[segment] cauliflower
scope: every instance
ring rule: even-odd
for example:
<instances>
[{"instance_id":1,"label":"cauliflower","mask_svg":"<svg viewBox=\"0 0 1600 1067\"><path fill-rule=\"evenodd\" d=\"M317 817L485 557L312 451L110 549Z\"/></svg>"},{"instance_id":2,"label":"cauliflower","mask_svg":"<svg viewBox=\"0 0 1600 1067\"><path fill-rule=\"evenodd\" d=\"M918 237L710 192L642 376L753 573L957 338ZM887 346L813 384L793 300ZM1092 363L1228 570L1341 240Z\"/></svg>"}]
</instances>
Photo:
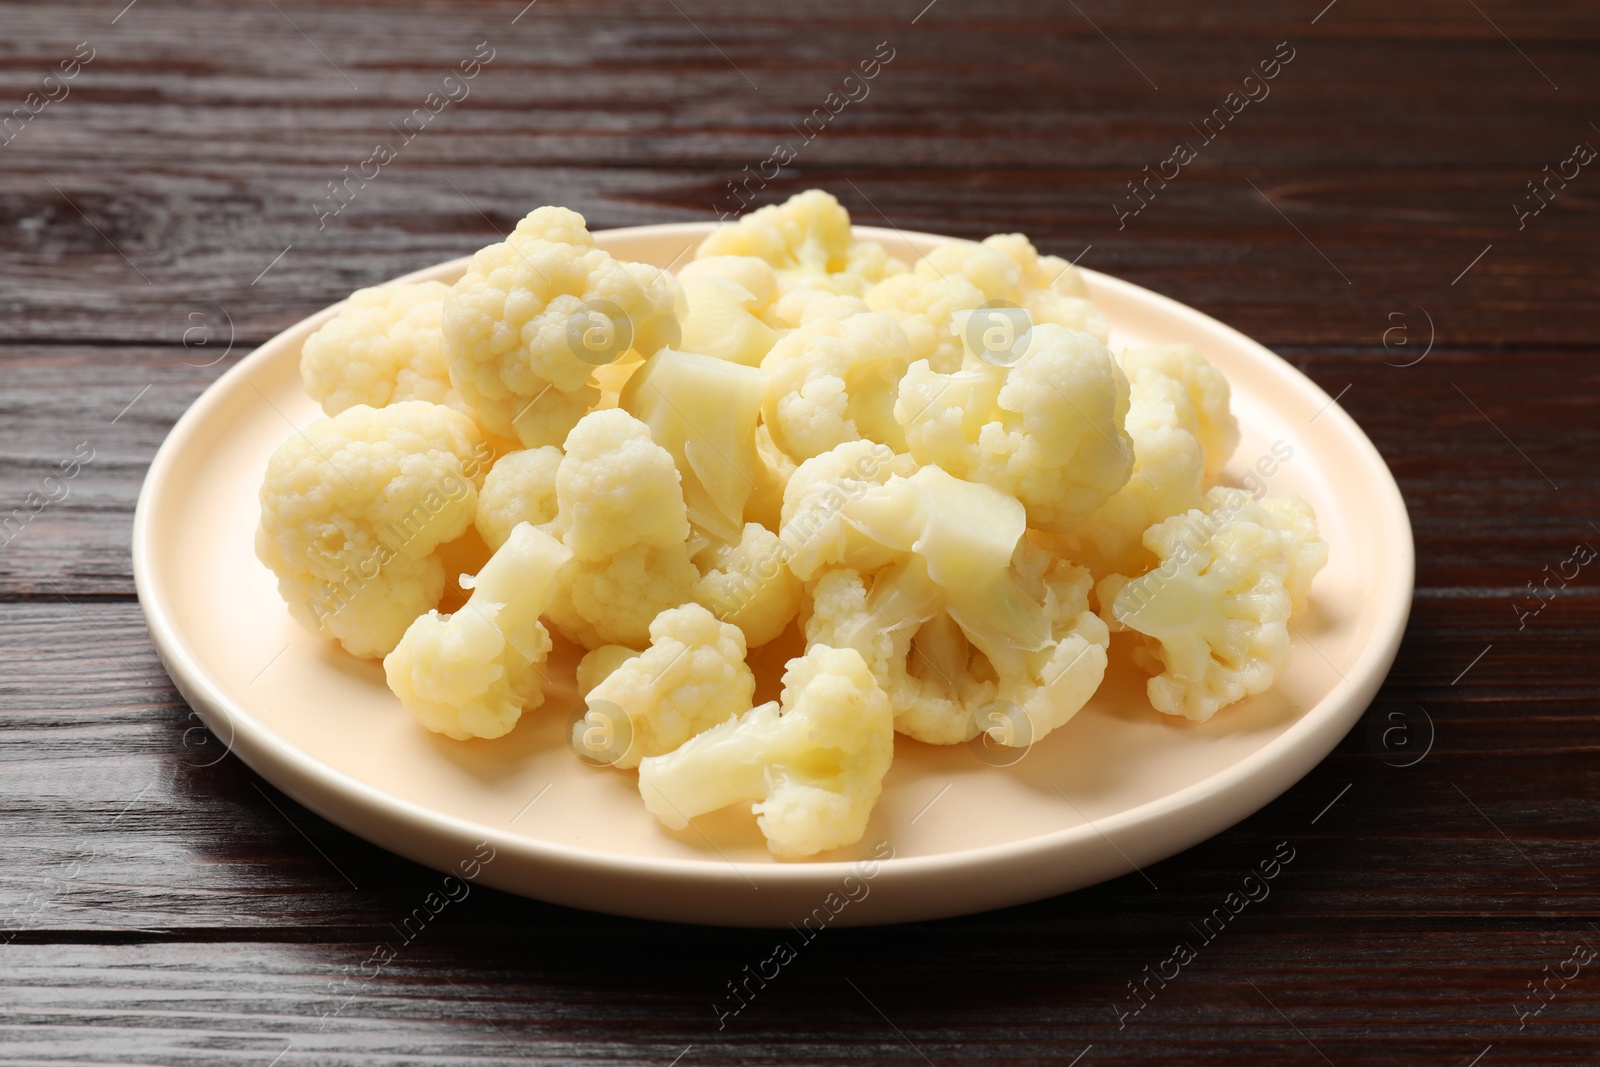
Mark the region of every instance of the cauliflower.
<instances>
[{"instance_id":1,"label":"cauliflower","mask_svg":"<svg viewBox=\"0 0 1600 1067\"><path fill-rule=\"evenodd\" d=\"M1098 575L1140 573L1154 564L1154 558L1142 543L1144 530L1171 516L1200 506L1204 463L1195 413L1183 384L1148 366L1130 377L1130 404L1125 426L1131 438L1134 457L1133 472L1127 483L1091 514L1070 540L1068 554Z\"/></svg>"},{"instance_id":2,"label":"cauliflower","mask_svg":"<svg viewBox=\"0 0 1600 1067\"><path fill-rule=\"evenodd\" d=\"M701 732L750 709L756 680L745 662L746 644L738 627L717 621L703 606L690 604L661 612L650 625L651 647L620 662L587 693L587 715L573 725L573 750L591 762L626 768L638 767L641 758L668 753Z\"/></svg>"},{"instance_id":3,"label":"cauliflower","mask_svg":"<svg viewBox=\"0 0 1600 1067\"><path fill-rule=\"evenodd\" d=\"M992 739L1002 744L1024 747L1065 723L1090 699L1103 677L1110 632L1087 605L1092 576L1024 540L1025 517L1020 503L987 486L960 481L936 467L924 467L908 478L895 477L844 502L831 550L813 555L799 576L814 579L812 612L804 630L808 643L858 650L889 697L898 730L925 742L944 745L969 740L985 729L997 702L1015 706L1027 717L1024 730Z\"/></svg>"},{"instance_id":4,"label":"cauliflower","mask_svg":"<svg viewBox=\"0 0 1600 1067\"><path fill-rule=\"evenodd\" d=\"M581 215L561 207L541 207L524 218L506 241L479 250L444 302L443 322L453 386L490 432L530 447L558 444L600 397L590 378L596 366L621 358L629 348L644 356L679 340L677 302L682 293L669 273L642 264L621 262L596 246Z\"/></svg>"},{"instance_id":5,"label":"cauliflower","mask_svg":"<svg viewBox=\"0 0 1600 1067\"><path fill-rule=\"evenodd\" d=\"M843 444L800 465L785 486L780 533L783 552L792 572L803 581L812 580L829 565L841 565L848 551L862 549L863 542L846 522L843 513L844 503L876 486L884 485L897 470L900 460L889 447L865 440Z\"/></svg>"},{"instance_id":6,"label":"cauliflower","mask_svg":"<svg viewBox=\"0 0 1600 1067\"><path fill-rule=\"evenodd\" d=\"M474 525L490 549L500 548L518 523L528 522L540 527L553 521L557 514L556 476L562 456L561 450L554 446L509 452L496 461L484 480L479 496Z\"/></svg>"},{"instance_id":7,"label":"cauliflower","mask_svg":"<svg viewBox=\"0 0 1600 1067\"><path fill-rule=\"evenodd\" d=\"M918 271L890 277L874 286L863 295L869 310L885 314L895 321L907 338L911 348L913 361L925 360L935 372L948 373L958 370L963 363L963 343L949 328L955 312L976 308L986 301L983 292L964 278L927 277Z\"/></svg>"},{"instance_id":8,"label":"cauliflower","mask_svg":"<svg viewBox=\"0 0 1600 1067\"><path fill-rule=\"evenodd\" d=\"M893 755L893 731L889 703L857 651L812 645L803 656L787 662L781 702L769 702L697 735L672 752L644 759L639 766L639 789L647 809L668 827L681 830L695 816L739 803L750 803L770 850L780 859L797 859L856 842L862 837Z\"/></svg>"},{"instance_id":9,"label":"cauliflower","mask_svg":"<svg viewBox=\"0 0 1600 1067\"><path fill-rule=\"evenodd\" d=\"M1309 507L1299 500L1257 505L1244 490L1222 489L1206 494L1206 510L1193 509L1149 528L1143 544L1161 561L1158 567L1134 579L1114 575L1102 580L1097 592L1103 608L1114 622L1146 637L1142 658L1160 668L1146 688L1155 709L1200 721L1208 720L1219 708L1269 688L1289 661L1291 651L1287 626L1295 602L1289 583L1303 596L1326 554Z\"/></svg>"},{"instance_id":10,"label":"cauliflower","mask_svg":"<svg viewBox=\"0 0 1600 1067\"><path fill-rule=\"evenodd\" d=\"M984 302L1025 308L1034 323L1050 323L1089 334L1104 343L1110 334L1103 316L1088 296L1088 291L1076 266L1055 256L1041 257L1023 234L996 234L981 242L953 241L938 246L914 266L913 272L923 278L949 281L960 278L980 289Z\"/></svg>"},{"instance_id":11,"label":"cauliflower","mask_svg":"<svg viewBox=\"0 0 1600 1067\"><path fill-rule=\"evenodd\" d=\"M862 313L843 319L817 319L788 334L774 344L760 366L769 376L761 414L777 447L796 460L806 460L845 442L866 439L886 444L899 451L905 451L905 434L894 418L895 390L911 359L910 344L892 319L879 313Z\"/></svg>"},{"instance_id":12,"label":"cauliflower","mask_svg":"<svg viewBox=\"0 0 1600 1067\"><path fill-rule=\"evenodd\" d=\"M1290 595L1293 611L1299 611L1306 605L1313 579L1327 562L1328 545L1320 539L1313 508L1299 496L1266 497L1258 501L1246 490L1219 486L1207 491L1203 503L1204 509L1214 516L1241 515L1271 529L1278 534L1286 557L1285 588Z\"/></svg>"},{"instance_id":13,"label":"cauliflower","mask_svg":"<svg viewBox=\"0 0 1600 1067\"><path fill-rule=\"evenodd\" d=\"M900 384L894 417L904 427L909 451L919 464L935 464L957 477L990 485L1018 498L1026 508L1030 526L1068 534L1127 482L1133 463L1133 447L1124 426L1129 404L1129 383L1108 350L1094 338L1052 323L1032 327L1027 347L1010 367L984 362L969 350L962 370L948 375L934 371L925 359L912 364Z\"/></svg>"},{"instance_id":14,"label":"cauliflower","mask_svg":"<svg viewBox=\"0 0 1600 1067\"><path fill-rule=\"evenodd\" d=\"M713 611L719 619L736 625L744 634L746 644L754 649L776 638L798 614L802 601L802 585L786 565L786 557L778 535L757 523L747 523L738 544L711 544L693 558L703 574L696 588L696 601Z\"/></svg>"},{"instance_id":15,"label":"cauliflower","mask_svg":"<svg viewBox=\"0 0 1600 1067\"><path fill-rule=\"evenodd\" d=\"M682 349L749 366L758 366L779 335L763 317L778 295L778 280L771 266L763 260L749 256L715 256L690 262L679 272L688 310L682 324Z\"/></svg>"},{"instance_id":16,"label":"cauliflower","mask_svg":"<svg viewBox=\"0 0 1600 1067\"><path fill-rule=\"evenodd\" d=\"M468 410L451 386L441 327L443 303L450 288L437 280L418 283L398 283L357 290L340 306L334 316L303 342L300 367L305 390L331 417L357 404L380 407L396 402L416 399Z\"/></svg>"},{"instance_id":17,"label":"cauliflower","mask_svg":"<svg viewBox=\"0 0 1600 1067\"><path fill-rule=\"evenodd\" d=\"M629 659L640 655L640 651L621 645L603 645L586 653L581 659L575 671L575 680L579 696L586 699L596 686Z\"/></svg>"},{"instance_id":18,"label":"cauliflower","mask_svg":"<svg viewBox=\"0 0 1600 1067\"><path fill-rule=\"evenodd\" d=\"M813 189L798 194L782 204L763 207L713 231L696 250L696 260L717 256L747 256L761 259L773 268L783 291L811 288L860 297L869 285L906 270L905 264L890 257L880 244L854 241L848 212L831 194Z\"/></svg>"},{"instance_id":19,"label":"cauliflower","mask_svg":"<svg viewBox=\"0 0 1600 1067\"><path fill-rule=\"evenodd\" d=\"M427 728L458 740L501 737L514 727L524 710L541 706L546 679L541 669L551 648L551 637L539 619L554 594L560 569L572 554L548 534L521 522L474 579L462 580L473 593L461 609L446 618L435 610L416 618L383 662L388 685L408 710Z\"/></svg>"},{"instance_id":20,"label":"cauliflower","mask_svg":"<svg viewBox=\"0 0 1600 1067\"><path fill-rule=\"evenodd\" d=\"M755 431L768 378L765 372L701 354L664 349L652 356L629 380L621 395L620 407L648 425L651 438L670 454L682 479L682 494L691 526L700 536L728 545L740 541L746 504L755 485L756 450Z\"/></svg>"},{"instance_id":21,"label":"cauliflower","mask_svg":"<svg viewBox=\"0 0 1600 1067\"><path fill-rule=\"evenodd\" d=\"M1236 448L1240 438L1237 422L1230 410L1231 391L1227 379L1192 346L1179 344L1125 349L1116 358L1130 380L1146 368L1153 369L1179 382L1187 392L1196 420L1196 435L1204 451L1204 473L1208 484L1218 476Z\"/></svg>"},{"instance_id":22,"label":"cauliflower","mask_svg":"<svg viewBox=\"0 0 1600 1067\"><path fill-rule=\"evenodd\" d=\"M334 637L355 657L377 658L390 652L414 619L438 604L445 585L444 567L436 553L440 546L461 536L472 523L478 495L481 433L470 417L450 408L421 401L404 401L380 408L358 405L292 434L271 456L260 492L261 516L255 539L256 556L277 575L280 593L296 621L312 632Z\"/></svg>"},{"instance_id":23,"label":"cauliflower","mask_svg":"<svg viewBox=\"0 0 1600 1067\"><path fill-rule=\"evenodd\" d=\"M591 412L569 433L556 475L557 517L549 528L574 555L563 571L559 591L547 615L564 635L590 649L611 643L643 648L648 640L650 622L662 611L691 601L700 575L692 563L687 542L689 529L679 478L671 454L651 440L649 428L621 409Z\"/></svg>"},{"instance_id":24,"label":"cauliflower","mask_svg":"<svg viewBox=\"0 0 1600 1067\"><path fill-rule=\"evenodd\" d=\"M777 447L772 439L769 427L759 423L755 431L756 459L752 473L754 483L745 510L745 520L756 522L775 532L781 524L781 514L784 492L789 480L797 468L797 464Z\"/></svg>"}]
</instances>

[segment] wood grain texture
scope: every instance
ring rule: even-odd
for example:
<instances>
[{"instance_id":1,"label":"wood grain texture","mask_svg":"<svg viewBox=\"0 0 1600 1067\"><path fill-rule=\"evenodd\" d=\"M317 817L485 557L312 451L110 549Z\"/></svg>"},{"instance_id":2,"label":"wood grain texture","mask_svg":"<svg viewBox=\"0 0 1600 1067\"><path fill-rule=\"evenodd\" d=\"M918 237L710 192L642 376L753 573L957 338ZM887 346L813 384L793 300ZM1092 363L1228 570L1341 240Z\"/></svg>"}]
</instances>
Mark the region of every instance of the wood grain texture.
<instances>
[{"instance_id":1,"label":"wood grain texture","mask_svg":"<svg viewBox=\"0 0 1600 1067\"><path fill-rule=\"evenodd\" d=\"M1588 571L1520 631L1513 604L1581 539L1600 545L1600 385L1594 327L1597 175L1587 168L1521 229L1511 205L1583 139L1600 146L1600 12L1593 4L1350 0L1287 5L943 0L882 4L660 0L234 4L144 0L135 3L0 4L0 120L83 40L96 50L70 89L0 147L0 517L82 445L94 449L69 491L0 550L0 1063L830 1064L1592 1064L1600 1053L1600 971L1585 968L1535 1017L1528 989L1584 943L1600 946L1599 586ZM745 167L756 167L880 41L896 50L866 98L840 112L759 195L764 204L814 184L831 188L863 222L971 235L1022 229L1046 249L1187 301L1274 346L1356 416L1397 474L1418 538L1418 595L1401 655L1373 710L1327 760L1277 801L1219 837L1144 871L1075 894L983 916L878 930L827 931L720 1029L727 982L771 953L772 933L694 929L592 916L477 888L408 942L396 926L439 878L318 820L218 750L161 671L132 594L128 528L144 470L170 425L207 385L258 342L352 289L476 249L542 201L574 205L597 227L714 217ZM316 201L482 40L496 53L471 88L319 231ZM1156 163L1284 40L1295 60L1124 227L1112 206ZM1283 875L1136 1015L1128 984L1157 966L1279 841L1296 849ZM1389 766L1370 726L1420 708L1432 723L1432 749L1415 767ZM364 975L376 944L397 947L395 962Z\"/></svg>"}]
</instances>

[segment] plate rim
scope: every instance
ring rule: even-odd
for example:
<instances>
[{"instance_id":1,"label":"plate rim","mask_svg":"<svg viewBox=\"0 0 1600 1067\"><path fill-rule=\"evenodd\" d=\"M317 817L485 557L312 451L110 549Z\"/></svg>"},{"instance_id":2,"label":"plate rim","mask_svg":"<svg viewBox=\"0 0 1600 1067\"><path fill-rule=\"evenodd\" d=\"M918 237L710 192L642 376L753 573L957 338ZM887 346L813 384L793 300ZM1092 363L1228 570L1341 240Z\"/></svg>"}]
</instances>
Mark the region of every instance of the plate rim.
<instances>
[{"instance_id":1,"label":"plate rim","mask_svg":"<svg viewBox=\"0 0 1600 1067\"><path fill-rule=\"evenodd\" d=\"M553 864L575 871L690 882L742 880L825 889L859 867L861 859L737 864L723 859L627 855L530 837L430 808L373 786L308 754L235 704L184 640L154 578L152 516L167 473L209 413L253 368L274 359L286 336L334 313L342 300L301 319L268 338L207 386L174 423L149 465L134 512L131 551L136 593L160 659L181 694L217 737L219 709L229 736L226 749L272 784L324 818L371 842L373 838L323 800L326 792L390 820L402 820L455 839L485 841L535 865ZM1391 566L1372 634L1347 672L1317 701L1267 744L1198 782L1104 817L1017 839L924 856L894 857L877 861L895 879L954 873L975 866L1045 860L1084 841L1140 829L1287 768L1292 773L1264 799L1231 803L1218 830L1210 828L1217 818L1197 819L1204 831L1172 849L1165 838L1152 849L1132 847L1163 859L1212 836L1267 805L1325 759L1365 711L1389 672L1404 634L1413 600L1416 550L1408 511L1392 472L1366 433L1323 389L1276 353L1234 328L1182 302L1108 274L1080 267L1095 286L1155 304L1221 333L1231 343L1267 359L1294 390L1325 405L1323 413L1353 442L1375 475L1375 517L1391 540ZM595 230L596 237L668 236L703 237L718 226L713 222L682 222ZM949 242L960 237L856 225L852 231L862 239ZM462 256L400 275L391 282L420 280L465 265L472 256ZM383 843L382 847L430 867L432 862ZM1331 740L1305 745L1320 732L1330 732ZM646 904L636 915L660 915Z\"/></svg>"}]
</instances>

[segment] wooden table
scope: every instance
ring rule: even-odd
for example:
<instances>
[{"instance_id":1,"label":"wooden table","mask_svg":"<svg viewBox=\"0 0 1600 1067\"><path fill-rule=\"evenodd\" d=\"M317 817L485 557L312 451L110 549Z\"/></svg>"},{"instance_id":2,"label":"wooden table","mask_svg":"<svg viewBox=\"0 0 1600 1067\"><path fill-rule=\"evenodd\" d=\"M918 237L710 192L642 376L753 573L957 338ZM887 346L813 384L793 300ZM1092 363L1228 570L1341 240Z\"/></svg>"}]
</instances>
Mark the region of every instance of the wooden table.
<instances>
[{"instance_id":1,"label":"wooden table","mask_svg":"<svg viewBox=\"0 0 1600 1067\"><path fill-rule=\"evenodd\" d=\"M1574 0L0 3L0 104L56 98L5 129L0 149L0 516L38 492L58 497L0 547L0 1062L157 1063L1591 1064L1600 1058L1600 599L1591 565L1533 615L1527 586L1560 569L1578 543L1599 546L1595 172L1568 161L1579 143L1600 146L1600 9ZM1417 594L1409 634L1370 722L1275 803L1213 840L1135 876L994 915L879 930L831 930L724 1029L711 1004L744 966L769 954L770 934L679 928L563 910L477 889L371 979L358 967L438 876L364 844L279 795L198 729L155 657L134 597L128 550L131 511L148 461L175 419L225 368L276 331L355 288L470 251L541 202L581 209L595 227L705 218L733 206L727 183L760 171L778 141L796 158L761 188L761 203L816 184L838 194L862 222L977 236L1020 228L1050 250L1204 309L1270 345L1339 398L1383 451L1404 490L1418 539ZM1136 1016L1128 990L1280 840L1294 862ZM483 54L455 98L334 216L327 186ZM1161 168L1181 140L1195 157L1135 202L1127 184ZM844 79L864 60L882 60L866 85ZM1264 61L1281 61L1272 81L1245 80Z\"/></svg>"}]
</instances>

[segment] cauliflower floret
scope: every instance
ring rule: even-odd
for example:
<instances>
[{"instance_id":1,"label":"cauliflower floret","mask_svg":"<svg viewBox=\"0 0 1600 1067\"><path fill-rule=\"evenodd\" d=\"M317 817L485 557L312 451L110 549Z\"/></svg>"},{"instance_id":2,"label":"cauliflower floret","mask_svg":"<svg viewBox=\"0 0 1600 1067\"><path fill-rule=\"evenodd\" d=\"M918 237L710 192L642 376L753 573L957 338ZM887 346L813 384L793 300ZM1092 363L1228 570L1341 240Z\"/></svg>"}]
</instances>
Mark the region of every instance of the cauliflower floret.
<instances>
[{"instance_id":1,"label":"cauliflower floret","mask_svg":"<svg viewBox=\"0 0 1600 1067\"><path fill-rule=\"evenodd\" d=\"M558 512L556 478L563 452L554 445L541 448L510 452L500 458L489 471L481 488L475 519L476 528L489 548L496 549L505 543L513 528L523 521L540 527L553 521Z\"/></svg>"},{"instance_id":2,"label":"cauliflower floret","mask_svg":"<svg viewBox=\"0 0 1600 1067\"><path fill-rule=\"evenodd\" d=\"M1187 390L1197 423L1196 434L1204 451L1204 472L1208 484L1218 476L1238 445L1240 434L1237 422L1230 410L1231 391L1227 379L1191 345L1179 344L1124 349L1116 358L1130 380L1146 368L1153 369L1179 382Z\"/></svg>"},{"instance_id":3,"label":"cauliflower floret","mask_svg":"<svg viewBox=\"0 0 1600 1067\"><path fill-rule=\"evenodd\" d=\"M1144 535L1144 545L1160 559L1160 566L1135 579L1112 574L1096 590L1108 619L1146 636L1142 657L1160 672L1148 682L1148 698L1157 710L1201 721L1209 719L1219 708L1269 688L1290 659L1288 623L1298 593L1302 601L1315 573L1326 557L1326 545L1318 539L1310 507L1297 499L1260 505L1241 489L1214 489L1205 496L1206 510L1194 509L1151 527Z\"/></svg>"},{"instance_id":4,"label":"cauliflower floret","mask_svg":"<svg viewBox=\"0 0 1600 1067\"><path fill-rule=\"evenodd\" d=\"M766 317L779 329L793 329L816 321L842 320L871 310L862 298L815 289L797 289L782 295L769 310Z\"/></svg>"},{"instance_id":5,"label":"cauliflower floret","mask_svg":"<svg viewBox=\"0 0 1600 1067\"><path fill-rule=\"evenodd\" d=\"M1068 534L1128 481L1133 462L1132 443L1124 427L1129 405L1129 383L1108 350L1091 336L1049 323L1032 327L1028 346L1010 367L985 363L969 351L962 369L952 374L937 373L925 360L914 363L901 380L894 416L905 429L910 454L921 464L935 464L957 477L990 485L1018 498L1026 507L1030 526Z\"/></svg>"},{"instance_id":6,"label":"cauliflower floret","mask_svg":"<svg viewBox=\"0 0 1600 1067\"><path fill-rule=\"evenodd\" d=\"M798 614L802 599L802 585L786 565L786 557L778 535L757 523L747 523L737 545L712 544L694 558L703 573L696 589L696 599L722 620L739 627L749 648L756 648L776 638Z\"/></svg>"},{"instance_id":7,"label":"cauliflower floret","mask_svg":"<svg viewBox=\"0 0 1600 1067\"><path fill-rule=\"evenodd\" d=\"M784 336L772 348L760 366L769 376L761 415L776 445L795 460L806 460L851 440L868 439L905 451L905 435L894 416L897 383L910 363L910 344L889 316L868 312L842 320L818 319Z\"/></svg>"},{"instance_id":8,"label":"cauliflower floret","mask_svg":"<svg viewBox=\"0 0 1600 1067\"><path fill-rule=\"evenodd\" d=\"M437 280L417 283L398 283L357 290L339 306L336 315L305 340L299 365L305 390L331 417L359 403L377 408L405 400L421 400L468 410L451 386L441 327L443 303L450 288Z\"/></svg>"},{"instance_id":9,"label":"cauliflower floret","mask_svg":"<svg viewBox=\"0 0 1600 1067\"><path fill-rule=\"evenodd\" d=\"M443 319L452 384L490 432L530 447L558 444L599 397L590 377L596 366L620 359L629 348L643 356L679 340L676 302L682 294L671 274L646 265L618 261L596 246L580 215L564 208L541 207L522 220L506 241L480 249L445 301Z\"/></svg>"},{"instance_id":10,"label":"cauliflower floret","mask_svg":"<svg viewBox=\"0 0 1600 1067\"><path fill-rule=\"evenodd\" d=\"M1110 632L1089 609L1090 574L1023 540L1025 515L1018 502L986 486L958 481L936 467L925 467L909 478L896 478L841 505L845 528L831 553L843 567L824 571L814 585L812 613L805 626L807 642L857 649L888 694L898 730L927 743L950 744L968 740L987 729L999 744L1024 747L1065 723L1088 701L1103 679ZM996 705L1014 707L1022 714L997 716L1015 729L1002 737L994 731Z\"/></svg>"},{"instance_id":11,"label":"cauliflower floret","mask_svg":"<svg viewBox=\"0 0 1600 1067\"><path fill-rule=\"evenodd\" d=\"M718 621L703 606L691 604L661 612L650 625L650 648L617 664L587 695L587 715L573 725L572 748L589 761L624 768L638 767L641 758L668 753L701 732L750 709L756 680L745 662L746 644L739 627Z\"/></svg>"},{"instance_id":12,"label":"cauliflower floret","mask_svg":"<svg viewBox=\"0 0 1600 1067\"><path fill-rule=\"evenodd\" d=\"M775 531L780 528L783 499L786 487L798 465L778 448L772 439L769 428L763 423L758 425L755 432L756 460L752 472L753 484L750 496L746 503L744 518Z\"/></svg>"},{"instance_id":13,"label":"cauliflower floret","mask_svg":"<svg viewBox=\"0 0 1600 1067\"><path fill-rule=\"evenodd\" d=\"M690 262L679 273L688 309L682 324L681 349L756 367L779 336L765 318L777 297L779 284L771 265L753 256L714 256Z\"/></svg>"},{"instance_id":14,"label":"cauliflower floret","mask_svg":"<svg viewBox=\"0 0 1600 1067\"><path fill-rule=\"evenodd\" d=\"M1207 491L1202 506L1211 515L1239 515L1275 531L1279 536L1287 564L1284 580L1294 611L1300 611L1307 602L1312 580L1327 562L1328 546L1319 536L1314 512L1309 503L1297 496L1267 497L1258 501L1246 490L1219 486Z\"/></svg>"},{"instance_id":15,"label":"cauliflower floret","mask_svg":"<svg viewBox=\"0 0 1600 1067\"><path fill-rule=\"evenodd\" d=\"M783 292L801 288L813 288L860 297L869 285L907 269L903 263L892 258L877 243L853 241L849 212L830 194L813 189L798 194L782 204L763 207L713 231L697 249L696 260L726 255L758 257L774 268Z\"/></svg>"},{"instance_id":16,"label":"cauliflower floret","mask_svg":"<svg viewBox=\"0 0 1600 1067\"><path fill-rule=\"evenodd\" d=\"M964 278L929 277L915 272L891 277L869 289L863 297L870 310L888 315L901 328L911 347L913 360L926 360L934 371L947 373L959 370L963 361L963 343L950 329L953 315L958 311L976 308L986 301L983 292Z\"/></svg>"},{"instance_id":17,"label":"cauliflower floret","mask_svg":"<svg viewBox=\"0 0 1600 1067\"><path fill-rule=\"evenodd\" d=\"M539 707L544 699L545 677L541 669L551 648L550 634L538 619L554 594L558 573L572 554L551 536L524 523L519 524L474 579L462 581L473 593L461 610L447 617L434 610L415 619L383 663L388 685L408 710L427 728L458 740L499 737L512 730L524 710Z\"/></svg>"},{"instance_id":18,"label":"cauliflower floret","mask_svg":"<svg viewBox=\"0 0 1600 1067\"><path fill-rule=\"evenodd\" d=\"M797 859L856 842L863 835L894 753L890 704L857 651L812 645L804 656L788 661L781 702L766 703L690 739L675 751L642 760L639 770L640 793L648 810L669 828L682 829L695 816L738 803L749 803L773 854L782 859Z\"/></svg>"},{"instance_id":19,"label":"cauliflower floret","mask_svg":"<svg viewBox=\"0 0 1600 1067\"><path fill-rule=\"evenodd\" d=\"M1068 554L1100 576L1112 573L1137 574L1154 565L1154 558L1142 544L1144 530L1171 516L1201 506L1203 454L1198 438L1195 414L1183 384L1151 368L1143 368L1130 379L1130 404L1125 424L1131 439L1134 458L1133 473L1125 485L1094 511L1070 540Z\"/></svg>"},{"instance_id":20,"label":"cauliflower floret","mask_svg":"<svg viewBox=\"0 0 1600 1067\"><path fill-rule=\"evenodd\" d=\"M587 414L568 436L556 478L558 513L552 528L575 557L563 569L560 588L547 616L570 639L592 649L609 643L642 648L648 640L650 622L662 611L691 601L700 576L691 560L687 542L689 528L679 478L670 453L652 441L648 427L619 408Z\"/></svg>"},{"instance_id":21,"label":"cauliflower floret","mask_svg":"<svg viewBox=\"0 0 1600 1067\"><path fill-rule=\"evenodd\" d=\"M576 688L580 697L586 699L595 687L625 662L639 655L640 651L621 645L604 645L586 653L581 659L575 671Z\"/></svg>"},{"instance_id":22,"label":"cauliflower floret","mask_svg":"<svg viewBox=\"0 0 1600 1067\"><path fill-rule=\"evenodd\" d=\"M1034 323L1051 323L1089 334L1104 343L1110 334L1103 315L1090 299L1079 270L1069 262L1053 256L1041 257L1023 234L996 234L981 242L953 241L940 245L915 265L913 272L926 279L950 280L961 277L982 291L984 301L1008 304L1027 309Z\"/></svg>"},{"instance_id":23,"label":"cauliflower floret","mask_svg":"<svg viewBox=\"0 0 1600 1067\"><path fill-rule=\"evenodd\" d=\"M785 484L780 534L782 549L793 573L803 581L810 581L829 565L841 565L848 551L860 548L860 538L852 538L852 530L843 518L843 504L875 486L884 485L897 470L899 459L889 447L865 440L846 443L801 464Z\"/></svg>"},{"instance_id":24,"label":"cauliflower floret","mask_svg":"<svg viewBox=\"0 0 1600 1067\"><path fill-rule=\"evenodd\" d=\"M731 545L740 539L746 504L754 487L757 462L755 433L768 377L764 371L696 353L664 349L652 356L630 380L621 397L620 408L647 424L652 439L670 454L682 479L682 493L690 523L699 537Z\"/></svg>"},{"instance_id":25,"label":"cauliflower floret","mask_svg":"<svg viewBox=\"0 0 1600 1067\"><path fill-rule=\"evenodd\" d=\"M472 523L481 477L478 454L484 442L473 419L451 408L420 401L406 401L375 409L361 404L295 432L272 454L260 492L261 517L255 540L256 556L278 576L279 591L296 621L312 632L336 638L354 656L377 659L391 651L413 619L439 604L446 577L437 549L461 536Z\"/></svg>"}]
</instances>

